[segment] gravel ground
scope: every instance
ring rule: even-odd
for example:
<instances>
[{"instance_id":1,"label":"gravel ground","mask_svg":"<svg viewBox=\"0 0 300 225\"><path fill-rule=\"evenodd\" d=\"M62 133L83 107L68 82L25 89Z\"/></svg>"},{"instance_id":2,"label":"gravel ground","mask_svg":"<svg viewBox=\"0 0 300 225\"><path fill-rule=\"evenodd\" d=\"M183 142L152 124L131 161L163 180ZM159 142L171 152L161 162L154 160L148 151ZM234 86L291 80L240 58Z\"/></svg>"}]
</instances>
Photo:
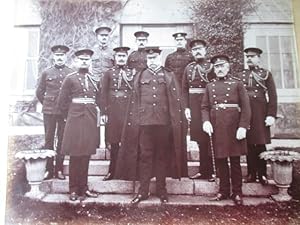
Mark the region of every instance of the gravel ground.
<instances>
[{"instance_id":1,"label":"gravel ground","mask_svg":"<svg viewBox=\"0 0 300 225\"><path fill-rule=\"evenodd\" d=\"M9 198L7 203L6 218L6 224L31 224L48 224L52 225L61 224L128 224L149 224L153 225L164 224L180 224L184 225L193 224L248 224L281 225L285 224L292 225L300 224L300 201L292 201L288 203L272 204L268 204L256 206L244 206L240 207L230 206L223 207L211 206L189 207L180 207L162 206L149 208L121 207L105 207L94 204L84 206L80 205L60 204L52 204L35 201L19 196L15 196L14 199Z\"/></svg>"}]
</instances>

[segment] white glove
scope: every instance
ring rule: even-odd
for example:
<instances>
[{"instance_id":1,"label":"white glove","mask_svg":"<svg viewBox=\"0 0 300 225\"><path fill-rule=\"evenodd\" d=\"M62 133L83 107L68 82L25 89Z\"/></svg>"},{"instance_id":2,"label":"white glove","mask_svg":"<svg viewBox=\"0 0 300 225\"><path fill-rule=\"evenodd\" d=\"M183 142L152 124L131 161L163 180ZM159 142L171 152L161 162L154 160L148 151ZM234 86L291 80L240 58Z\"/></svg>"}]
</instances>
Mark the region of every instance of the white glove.
<instances>
[{"instance_id":1,"label":"white glove","mask_svg":"<svg viewBox=\"0 0 300 225\"><path fill-rule=\"evenodd\" d=\"M106 124L108 120L108 119L107 115L103 115L100 117L101 121L102 124Z\"/></svg>"},{"instance_id":2,"label":"white glove","mask_svg":"<svg viewBox=\"0 0 300 225\"><path fill-rule=\"evenodd\" d=\"M275 118L272 116L267 116L265 120L265 125L268 126L272 126L275 122Z\"/></svg>"},{"instance_id":3,"label":"white glove","mask_svg":"<svg viewBox=\"0 0 300 225\"><path fill-rule=\"evenodd\" d=\"M186 118L190 123L191 119L191 112L189 108L186 108L185 111L185 116Z\"/></svg>"},{"instance_id":4,"label":"white glove","mask_svg":"<svg viewBox=\"0 0 300 225\"><path fill-rule=\"evenodd\" d=\"M212 125L210 121L205 121L203 124L203 131L206 132L210 137L213 132L213 128Z\"/></svg>"},{"instance_id":5,"label":"white glove","mask_svg":"<svg viewBox=\"0 0 300 225\"><path fill-rule=\"evenodd\" d=\"M240 127L237 129L236 135L236 139L238 140L242 140L242 139L246 138L246 128Z\"/></svg>"}]
</instances>

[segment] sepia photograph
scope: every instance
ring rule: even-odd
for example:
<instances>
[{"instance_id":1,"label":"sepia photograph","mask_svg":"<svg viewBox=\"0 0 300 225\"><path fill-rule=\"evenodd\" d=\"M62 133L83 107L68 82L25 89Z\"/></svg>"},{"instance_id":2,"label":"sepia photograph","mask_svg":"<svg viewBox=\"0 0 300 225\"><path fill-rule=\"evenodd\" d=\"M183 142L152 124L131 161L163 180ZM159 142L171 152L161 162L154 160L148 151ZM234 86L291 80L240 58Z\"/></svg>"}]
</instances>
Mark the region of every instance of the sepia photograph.
<instances>
[{"instance_id":1,"label":"sepia photograph","mask_svg":"<svg viewBox=\"0 0 300 225\"><path fill-rule=\"evenodd\" d=\"M300 1L296 0L14 0L4 29L9 33L3 60L8 61L5 77L3 119L4 141L3 178L0 185L3 189L3 225L115 224L141 225L213 224L300 225Z\"/></svg>"}]
</instances>

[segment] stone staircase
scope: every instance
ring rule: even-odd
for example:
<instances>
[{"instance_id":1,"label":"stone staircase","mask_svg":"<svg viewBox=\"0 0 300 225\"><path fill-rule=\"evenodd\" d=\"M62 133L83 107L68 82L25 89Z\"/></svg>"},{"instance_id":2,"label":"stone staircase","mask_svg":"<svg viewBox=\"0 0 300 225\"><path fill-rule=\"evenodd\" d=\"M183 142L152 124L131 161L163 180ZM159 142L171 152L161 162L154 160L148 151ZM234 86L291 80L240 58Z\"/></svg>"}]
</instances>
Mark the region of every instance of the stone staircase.
<instances>
[{"instance_id":1,"label":"stone staircase","mask_svg":"<svg viewBox=\"0 0 300 225\"><path fill-rule=\"evenodd\" d=\"M100 196L96 199L86 199L87 203L96 203L108 205L124 205L129 204L131 198L134 192L137 192L139 186L139 182L134 183L130 181L117 180L103 181L103 177L107 173L108 169L110 155L108 150L98 148L96 154L91 157L89 168L89 176L88 180L90 189L99 192ZM167 178L167 189L170 196L170 203L167 204L176 205L199 205L214 204L218 205L220 203L210 203L208 199L218 191L218 183L214 182L209 182L205 180L192 180L188 178L177 179ZM71 203L68 198L68 190L69 160L67 156L64 162L64 172L67 176L67 180L60 180L56 179L44 181L41 186L41 190L46 192L48 195L42 201L49 202L66 202ZM273 201L268 198L271 194L277 193L277 189L271 179L270 184L265 186L258 183L243 184L243 193L247 198L247 204L252 205ZM190 142L188 152L188 172L190 176L198 171L199 165L199 152L196 145ZM155 197L151 197L141 205L144 206L148 206L160 204L159 200ZM247 172L245 157L241 157L241 162L243 175L245 176ZM150 186L150 192L155 194L155 178L152 178ZM226 200L221 204L230 205L234 203L230 200ZM271 169L268 164L268 175L270 179L272 176Z\"/></svg>"}]
</instances>

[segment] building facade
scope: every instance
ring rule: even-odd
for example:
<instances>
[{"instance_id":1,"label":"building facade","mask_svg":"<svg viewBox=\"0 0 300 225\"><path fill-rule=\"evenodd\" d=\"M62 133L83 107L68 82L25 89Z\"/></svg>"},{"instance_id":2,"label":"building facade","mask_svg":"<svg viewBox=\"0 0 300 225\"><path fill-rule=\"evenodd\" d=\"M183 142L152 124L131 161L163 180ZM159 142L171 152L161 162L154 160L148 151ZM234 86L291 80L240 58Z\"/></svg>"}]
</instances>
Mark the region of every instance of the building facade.
<instances>
[{"instance_id":1,"label":"building facade","mask_svg":"<svg viewBox=\"0 0 300 225\"><path fill-rule=\"evenodd\" d=\"M263 49L262 62L262 66L272 71L277 86L279 107L278 114L283 117L277 120L276 125L273 130L275 137L300 137L300 119L296 116L300 114L300 81L299 70L295 32L295 22L293 16L293 4L292 0L255 0L257 6L255 11L244 18L244 22L248 25L244 34L244 46L251 46L255 45ZM188 33L188 38L194 38L195 30L191 16L190 5L192 0L169 0L165 1L157 0L120 0L121 8L115 12L113 22L112 45L115 46L120 44L135 49L135 40L133 33L138 30L145 30L150 33L149 40L149 45L159 45L163 50L163 59L171 52L175 49L174 42L172 34L179 31L184 31ZM45 55L41 35L41 29L43 26L43 19L41 16L40 1L36 0L15 0L15 36L17 39L15 48L18 53L15 61L16 65L13 73L11 77L10 90L11 113L16 112L34 98L34 92L40 68L39 67L40 62L51 63L47 57L40 57Z\"/></svg>"}]
</instances>

